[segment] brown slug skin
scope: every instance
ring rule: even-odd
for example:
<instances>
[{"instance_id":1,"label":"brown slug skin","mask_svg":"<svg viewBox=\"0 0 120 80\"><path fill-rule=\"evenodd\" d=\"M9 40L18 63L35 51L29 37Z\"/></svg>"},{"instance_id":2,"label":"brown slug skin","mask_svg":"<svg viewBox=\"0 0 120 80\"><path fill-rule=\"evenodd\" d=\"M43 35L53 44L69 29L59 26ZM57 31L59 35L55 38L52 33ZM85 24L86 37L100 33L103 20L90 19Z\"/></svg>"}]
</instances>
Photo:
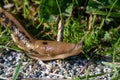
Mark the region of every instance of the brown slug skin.
<instances>
[{"instance_id":1,"label":"brown slug skin","mask_svg":"<svg viewBox=\"0 0 120 80\"><path fill-rule=\"evenodd\" d=\"M47 61L50 60L59 59L63 59L71 56L76 55L80 53L82 48L82 44L80 43L81 44L76 44L61 42L53 41L41 40L33 39L27 32L23 27L11 14L4 10L0 8L0 21L1 25L5 26L3 27L8 27L10 29L12 38L16 44L17 44L19 48L24 49L22 50L29 52L26 54L32 58L39 60Z\"/></svg>"}]
</instances>

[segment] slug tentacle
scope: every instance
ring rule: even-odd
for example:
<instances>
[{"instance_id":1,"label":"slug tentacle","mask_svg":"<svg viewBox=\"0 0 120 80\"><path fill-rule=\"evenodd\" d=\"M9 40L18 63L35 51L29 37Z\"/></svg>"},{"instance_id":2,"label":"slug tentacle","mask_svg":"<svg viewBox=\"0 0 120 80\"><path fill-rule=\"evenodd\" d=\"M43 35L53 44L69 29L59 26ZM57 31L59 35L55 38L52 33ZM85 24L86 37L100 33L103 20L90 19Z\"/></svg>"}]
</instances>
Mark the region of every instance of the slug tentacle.
<instances>
[{"instance_id":1,"label":"slug tentacle","mask_svg":"<svg viewBox=\"0 0 120 80\"><path fill-rule=\"evenodd\" d=\"M18 46L20 48L28 52L27 54L31 57L38 60L45 60L43 61L58 59L62 59L66 58L70 56L76 55L80 53L82 48L82 44L81 44L83 41L81 43L77 44L67 43L63 42L51 41L41 40L33 39L23 27L11 14L4 10L0 8L0 22L4 27L8 27L10 29L11 33L11 35L14 41Z\"/></svg>"}]
</instances>

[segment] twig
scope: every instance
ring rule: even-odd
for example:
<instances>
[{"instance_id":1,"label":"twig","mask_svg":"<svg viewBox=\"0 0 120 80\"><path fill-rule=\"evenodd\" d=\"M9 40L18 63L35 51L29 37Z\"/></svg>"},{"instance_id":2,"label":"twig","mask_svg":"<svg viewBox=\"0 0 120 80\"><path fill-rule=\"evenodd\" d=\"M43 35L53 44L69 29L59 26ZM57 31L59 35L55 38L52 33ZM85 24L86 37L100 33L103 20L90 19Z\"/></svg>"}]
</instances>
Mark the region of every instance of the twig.
<instances>
[{"instance_id":1,"label":"twig","mask_svg":"<svg viewBox=\"0 0 120 80\"><path fill-rule=\"evenodd\" d=\"M63 35L64 27L62 23L62 20L60 20L58 26L58 32L57 37L57 41L62 41L63 39Z\"/></svg>"},{"instance_id":2,"label":"twig","mask_svg":"<svg viewBox=\"0 0 120 80\"><path fill-rule=\"evenodd\" d=\"M88 30L90 31L91 30L92 20L93 17L92 14L90 14L88 24Z\"/></svg>"},{"instance_id":3,"label":"twig","mask_svg":"<svg viewBox=\"0 0 120 80\"><path fill-rule=\"evenodd\" d=\"M58 24L58 32L57 37L57 41L62 41L63 39L63 35L64 27L62 21L63 23L62 16L62 15L60 7L58 3L58 0L56 0L56 1L60 15L60 20Z\"/></svg>"}]
</instances>

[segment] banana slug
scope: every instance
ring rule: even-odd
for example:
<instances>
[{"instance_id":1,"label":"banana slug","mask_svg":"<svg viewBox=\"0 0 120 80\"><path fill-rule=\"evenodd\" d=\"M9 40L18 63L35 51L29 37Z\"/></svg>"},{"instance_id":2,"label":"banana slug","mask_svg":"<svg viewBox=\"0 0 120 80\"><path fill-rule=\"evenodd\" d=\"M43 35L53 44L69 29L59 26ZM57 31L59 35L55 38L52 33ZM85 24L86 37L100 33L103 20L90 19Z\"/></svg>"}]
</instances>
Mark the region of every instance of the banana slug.
<instances>
[{"instance_id":1,"label":"banana slug","mask_svg":"<svg viewBox=\"0 0 120 80\"><path fill-rule=\"evenodd\" d=\"M39 40L35 39L30 36L29 34L23 27L10 13L6 11L1 8L0 9L0 21L1 25L5 26L3 27L8 27L10 30L13 41L15 42L17 46L25 51L27 51L27 55L32 58L37 60L41 60L45 61L57 59L63 59L71 56L76 55L80 53L82 48L82 40L81 42L77 44L69 43L55 41Z\"/></svg>"}]
</instances>

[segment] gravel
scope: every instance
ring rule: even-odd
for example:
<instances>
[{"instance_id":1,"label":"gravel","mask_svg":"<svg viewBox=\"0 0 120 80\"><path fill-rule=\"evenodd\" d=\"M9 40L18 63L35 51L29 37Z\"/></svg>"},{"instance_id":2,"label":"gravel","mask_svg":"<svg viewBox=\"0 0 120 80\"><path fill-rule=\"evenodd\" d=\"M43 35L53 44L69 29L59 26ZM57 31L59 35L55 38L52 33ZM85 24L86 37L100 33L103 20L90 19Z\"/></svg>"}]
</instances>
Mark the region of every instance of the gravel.
<instances>
[{"instance_id":1,"label":"gravel","mask_svg":"<svg viewBox=\"0 0 120 80\"><path fill-rule=\"evenodd\" d=\"M97 59L95 62L95 59L91 59L87 60L84 55L81 54L79 55L68 58L64 60L56 60L44 62L40 61L32 60L30 58L26 57L24 58L20 72L19 76L17 77L21 80L22 79L28 78L28 80L30 80L30 78L43 78L43 80L46 80L46 78L51 79L56 79L56 80L60 79L60 80L64 79L68 79L68 80L72 79L76 77L78 77L83 80L87 79L86 78L86 75L89 75L90 78L88 79L101 80L110 80L112 75L113 71L112 67L108 66L106 66L101 62L106 62L102 60L97 61ZM22 53L17 52L13 51L1 50L0 53L0 80L8 80L12 79L14 71L15 71L20 61L22 54ZM106 74L103 74L104 73ZM97 76L98 75L100 76Z\"/></svg>"}]
</instances>

